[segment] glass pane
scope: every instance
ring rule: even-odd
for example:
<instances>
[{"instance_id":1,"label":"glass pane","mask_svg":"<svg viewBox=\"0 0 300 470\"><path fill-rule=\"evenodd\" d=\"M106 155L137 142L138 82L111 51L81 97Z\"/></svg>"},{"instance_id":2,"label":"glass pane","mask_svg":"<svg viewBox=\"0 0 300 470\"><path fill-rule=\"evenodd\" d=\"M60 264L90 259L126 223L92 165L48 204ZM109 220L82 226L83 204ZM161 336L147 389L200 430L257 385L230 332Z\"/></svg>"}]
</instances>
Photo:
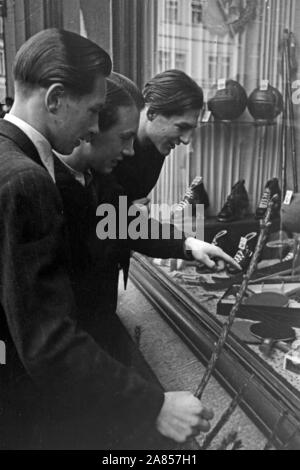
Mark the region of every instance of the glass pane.
<instances>
[{"instance_id":1,"label":"glass pane","mask_svg":"<svg viewBox=\"0 0 300 470\"><path fill-rule=\"evenodd\" d=\"M237 81L244 89L248 96L265 80L282 94L284 85L281 71L282 47L285 29L295 34L297 40L298 33L296 27L300 11L299 3L294 0L222 1L208 1L166 2L162 0L158 2L158 52L157 73L172 67L184 70L203 87L206 103L215 96L220 78ZM282 146L281 147L282 114L275 118L272 126L254 127L255 120L247 108L230 126L220 125L207 125L196 132L193 145L179 150L176 159L167 159L160 183L153 194L157 202L177 203L195 176L202 176L210 195L210 215L216 215L222 206L234 183L245 178L250 200L250 209L254 210L260 198L267 181L274 177L281 178ZM295 88L293 92L294 101L299 102L297 75L294 73L293 81ZM292 166L290 161L287 173L287 186L293 185ZM218 183L216 186L214 167L222 169L218 174ZM171 3L178 22L174 24L174 15L170 15ZM196 11L200 20L197 28L194 27ZM294 111L297 125L299 118L298 105ZM295 136L297 151L299 146L299 138ZM167 188L164 183L166 176L170 183Z\"/></svg>"},{"instance_id":2,"label":"glass pane","mask_svg":"<svg viewBox=\"0 0 300 470\"><path fill-rule=\"evenodd\" d=\"M176 25L166 14L166 3L162 0L158 2L158 22L157 45L159 52L156 73L172 68L182 69L204 89L205 107L199 118L199 125L194 134L192 144L178 148L167 158L158 183L152 194L153 203L175 205L186 200L190 204L199 203L195 182L200 180L209 198L209 208L205 211L204 234L206 241L216 243L239 262L245 274L256 247L261 225L273 196L278 195L273 208L272 227L258 264L262 279L252 283L243 304L241 317L247 320L242 329L244 334L247 329L248 346L271 366L286 382L300 390L299 374L286 369L283 352L278 352L268 359L261 350L263 338L259 322L267 325L267 334L276 336L276 331L291 343L300 339L300 226L299 217L300 199L298 195L299 163L300 85L298 64L300 64L300 35L298 26L300 18L300 2L295 0L228 0L190 1L178 3ZM174 260L154 260L154 264L164 271L178 287L183 288L220 322L225 323L243 279L243 274L229 271L228 266L218 272L211 272L198 262L191 263ZM235 327L234 331L244 341L241 331ZM255 307L248 307L254 302L259 302ZM280 206L285 214L281 219Z\"/></svg>"}]
</instances>

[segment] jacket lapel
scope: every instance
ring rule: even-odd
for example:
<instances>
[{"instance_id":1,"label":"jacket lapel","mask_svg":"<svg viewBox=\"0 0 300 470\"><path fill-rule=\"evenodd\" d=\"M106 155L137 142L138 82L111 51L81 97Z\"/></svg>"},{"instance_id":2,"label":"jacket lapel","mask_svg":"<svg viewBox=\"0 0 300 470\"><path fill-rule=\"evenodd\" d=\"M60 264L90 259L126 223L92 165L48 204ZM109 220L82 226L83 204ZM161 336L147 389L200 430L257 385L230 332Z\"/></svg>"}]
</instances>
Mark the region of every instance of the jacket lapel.
<instances>
[{"instance_id":1,"label":"jacket lapel","mask_svg":"<svg viewBox=\"0 0 300 470\"><path fill-rule=\"evenodd\" d=\"M38 164L44 167L40 158L37 150L31 140L27 137L25 133L16 126L10 122L2 119L0 119L0 136L3 136L11 140L30 158Z\"/></svg>"}]
</instances>

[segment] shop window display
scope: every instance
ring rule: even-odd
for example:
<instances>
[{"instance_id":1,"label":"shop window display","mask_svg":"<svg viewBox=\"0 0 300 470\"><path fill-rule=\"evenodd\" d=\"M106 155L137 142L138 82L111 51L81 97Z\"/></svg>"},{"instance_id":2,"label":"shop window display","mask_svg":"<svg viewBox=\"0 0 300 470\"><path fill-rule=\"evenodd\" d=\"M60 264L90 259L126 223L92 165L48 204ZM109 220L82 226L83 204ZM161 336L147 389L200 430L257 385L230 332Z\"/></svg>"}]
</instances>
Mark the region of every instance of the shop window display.
<instances>
[{"instance_id":1,"label":"shop window display","mask_svg":"<svg viewBox=\"0 0 300 470\"><path fill-rule=\"evenodd\" d=\"M201 15L197 15L197 28L193 27L195 2L190 2L190 10L181 8L183 2L178 3L178 26L167 24L162 2L158 14L158 48L168 53L168 65L175 68L175 51L184 49L186 54L185 70L204 88L205 106L192 142L187 148L180 148L167 158L159 181L152 194L152 202L173 206L172 220L176 224L187 207L199 204L204 206L204 240L220 247L238 262L240 271L224 265L219 272L213 272L201 265L185 261L155 259L150 262L139 256L140 273L152 275L165 287L170 303L175 299L178 304L178 312L165 315L193 347L201 352L200 340L208 333L213 334L212 350L237 301L246 278L247 284L224 347L225 355L230 353L259 382L256 388L257 400L261 399L267 389L268 398L274 401L263 420L271 427L284 415L290 419L291 427L281 439L286 442L300 425L300 203L298 181L300 175L299 146L300 102L299 97L300 37L297 27L300 16L300 2L291 0L223 1L201 1ZM151 294L159 301L159 295Z\"/></svg>"}]
</instances>

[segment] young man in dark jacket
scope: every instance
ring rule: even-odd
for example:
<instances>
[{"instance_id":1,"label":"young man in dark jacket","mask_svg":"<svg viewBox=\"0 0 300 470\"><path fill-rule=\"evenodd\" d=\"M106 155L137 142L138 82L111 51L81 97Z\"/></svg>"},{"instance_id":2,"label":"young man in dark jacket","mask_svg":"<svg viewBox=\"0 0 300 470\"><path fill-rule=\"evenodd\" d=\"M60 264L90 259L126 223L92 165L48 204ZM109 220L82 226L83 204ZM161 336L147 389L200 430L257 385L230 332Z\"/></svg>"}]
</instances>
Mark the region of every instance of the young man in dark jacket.
<instances>
[{"instance_id":1,"label":"young man in dark jacket","mask_svg":"<svg viewBox=\"0 0 300 470\"><path fill-rule=\"evenodd\" d=\"M174 69L165 71L157 75L147 82L143 90L144 106L141 110L141 115L138 133L134 146L134 157L123 161L114 171L118 181L132 201L148 196L158 181L165 159L173 149L182 144L186 146L190 143L198 122L200 112L203 106L203 93L201 87L190 77L182 71ZM124 82L124 86L132 88L128 83Z\"/></svg>"}]
</instances>

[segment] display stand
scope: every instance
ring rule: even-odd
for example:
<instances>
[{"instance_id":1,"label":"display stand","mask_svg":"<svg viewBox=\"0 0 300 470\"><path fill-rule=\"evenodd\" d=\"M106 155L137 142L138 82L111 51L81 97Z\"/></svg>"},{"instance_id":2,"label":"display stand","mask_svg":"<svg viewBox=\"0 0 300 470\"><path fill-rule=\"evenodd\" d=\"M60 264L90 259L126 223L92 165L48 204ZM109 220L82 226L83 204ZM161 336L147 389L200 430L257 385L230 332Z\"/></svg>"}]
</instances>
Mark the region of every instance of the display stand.
<instances>
[{"instance_id":1,"label":"display stand","mask_svg":"<svg viewBox=\"0 0 300 470\"><path fill-rule=\"evenodd\" d=\"M246 390L242 407L260 429L267 435L271 434L283 413L287 414L276 431L275 444L278 448L287 444L290 449L300 449L300 433L297 432L300 425L300 391L276 371L269 362L257 353L254 348L247 345L232 332L219 359L215 373L216 377L227 390L233 395L254 375L249 386ZM131 278L134 283L183 339L205 365L209 359L222 329L222 318L216 315L218 301L225 291L214 296L208 301L207 291L201 286L189 290L182 286L171 278L167 271L158 267L146 258L135 254L132 263ZM206 299L205 303L201 299Z\"/></svg>"}]
</instances>

